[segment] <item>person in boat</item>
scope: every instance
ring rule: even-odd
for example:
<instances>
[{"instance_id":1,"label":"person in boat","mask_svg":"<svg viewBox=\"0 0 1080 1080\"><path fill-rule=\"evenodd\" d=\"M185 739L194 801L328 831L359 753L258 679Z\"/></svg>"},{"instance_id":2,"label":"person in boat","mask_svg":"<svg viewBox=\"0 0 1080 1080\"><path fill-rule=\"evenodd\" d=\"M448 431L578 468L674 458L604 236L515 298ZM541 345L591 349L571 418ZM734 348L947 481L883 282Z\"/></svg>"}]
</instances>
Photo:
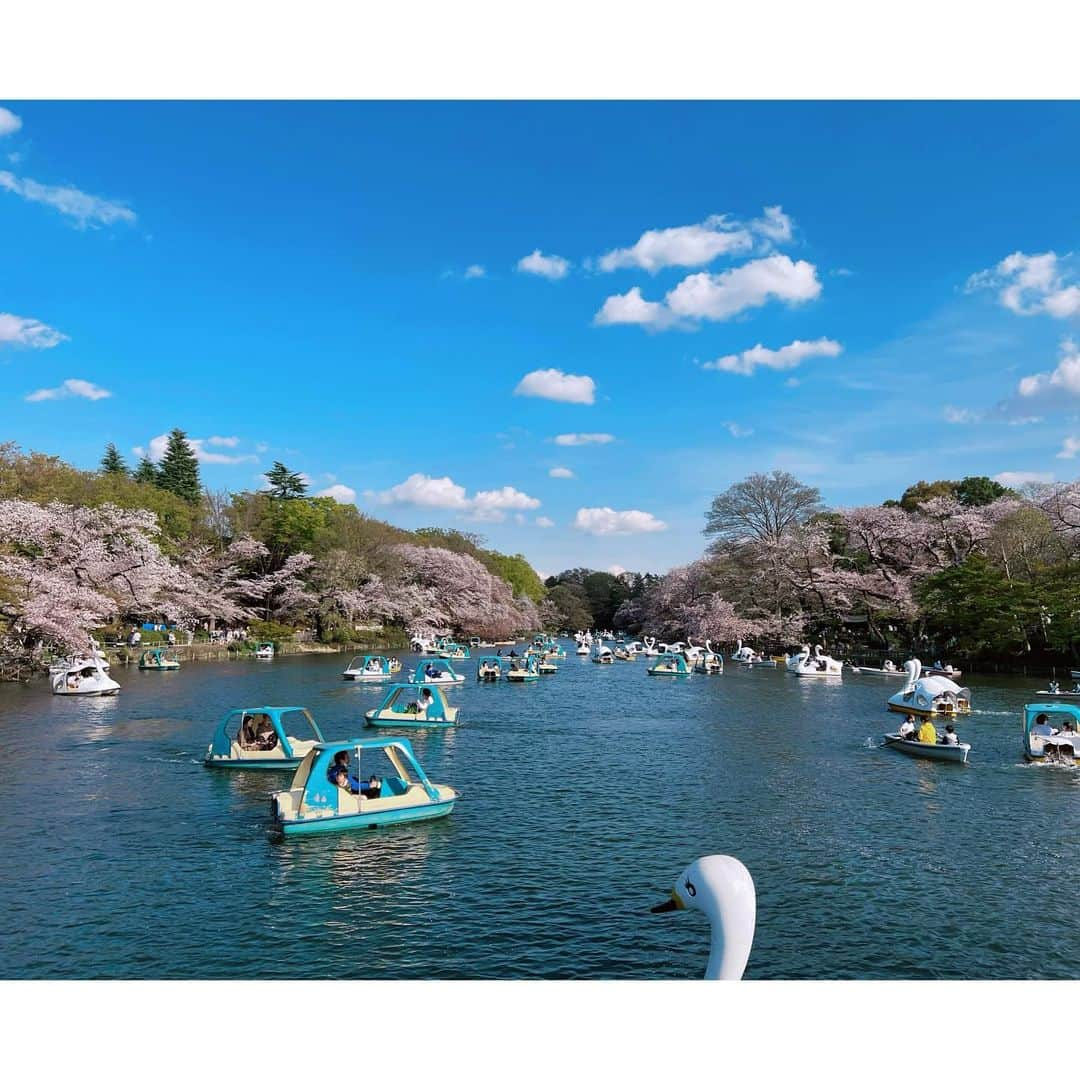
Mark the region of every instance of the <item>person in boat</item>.
<instances>
[{"instance_id":1,"label":"person in boat","mask_svg":"<svg viewBox=\"0 0 1080 1080\"><path fill-rule=\"evenodd\" d=\"M424 717L429 707L434 701L433 695L430 689L424 688L416 701L412 703L410 711L414 712L419 717Z\"/></svg>"},{"instance_id":2,"label":"person in boat","mask_svg":"<svg viewBox=\"0 0 1080 1080\"><path fill-rule=\"evenodd\" d=\"M1048 718L1046 714L1039 714L1031 730L1031 734L1046 738L1057 734L1057 730L1050 725Z\"/></svg>"},{"instance_id":3,"label":"person in boat","mask_svg":"<svg viewBox=\"0 0 1080 1080\"><path fill-rule=\"evenodd\" d=\"M938 742L938 733L930 717L926 716L923 720L918 732L917 741L924 744L936 745Z\"/></svg>"},{"instance_id":4,"label":"person in boat","mask_svg":"<svg viewBox=\"0 0 1080 1080\"><path fill-rule=\"evenodd\" d=\"M957 746L959 741L952 724L946 724L945 728L945 732L942 736L940 741L942 745Z\"/></svg>"},{"instance_id":5,"label":"person in boat","mask_svg":"<svg viewBox=\"0 0 1080 1080\"><path fill-rule=\"evenodd\" d=\"M239 738L239 742L241 749L253 749L256 745L256 733L252 716L245 716L242 723Z\"/></svg>"},{"instance_id":6,"label":"person in boat","mask_svg":"<svg viewBox=\"0 0 1080 1080\"><path fill-rule=\"evenodd\" d=\"M370 777L368 781L360 781L358 777L350 774L347 765L333 774L332 782L338 787L364 799L380 798L381 793L381 781L374 775Z\"/></svg>"},{"instance_id":7,"label":"person in boat","mask_svg":"<svg viewBox=\"0 0 1080 1080\"><path fill-rule=\"evenodd\" d=\"M1059 684L1055 681L1051 681L1049 685L1049 692L1056 695L1056 694L1060 693L1060 689Z\"/></svg>"},{"instance_id":8,"label":"person in boat","mask_svg":"<svg viewBox=\"0 0 1080 1080\"><path fill-rule=\"evenodd\" d=\"M895 665L890 659L886 659L883 664L883 670L891 672L896 670Z\"/></svg>"},{"instance_id":9,"label":"person in boat","mask_svg":"<svg viewBox=\"0 0 1080 1080\"><path fill-rule=\"evenodd\" d=\"M509 657L514 658L518 655L514 649L511 649L510 654L509 652ZM501 654L501 649L500 651L500 656Z\"/></svg>"},{"instance_id":10,"label":"person in boat","mask_svg":"<svg viewBox=\"0 0 1080 1080\"><path fill-rule=\"evenodd\" d=\"M900 726L899 734L901 739L915 739L915 720L910 716L905 716L904 721Z\"/></svg>"},{"instance_id":11,"label":"person in boat","mask_svg":"<svg viewBox=\"0 0 1080 1080\"><path fill-rule=\"evenodd\" d=\"M1078 733L1072 720L1065 720L1060 731L1058 733L1059 735L1069 737L1075 737Z\"/></svg>"},{"instance_id":12,"label":"person in boat","mask_svg":"<svg viewBox=\"0 0 1080 1080\"><path fill-rule=\"evenodd\" d=\"M256 728L255 749L262 751L273 750L278 744L278 737L273 728L268 717L263 716Z\"/></svg>"}]
</instances>

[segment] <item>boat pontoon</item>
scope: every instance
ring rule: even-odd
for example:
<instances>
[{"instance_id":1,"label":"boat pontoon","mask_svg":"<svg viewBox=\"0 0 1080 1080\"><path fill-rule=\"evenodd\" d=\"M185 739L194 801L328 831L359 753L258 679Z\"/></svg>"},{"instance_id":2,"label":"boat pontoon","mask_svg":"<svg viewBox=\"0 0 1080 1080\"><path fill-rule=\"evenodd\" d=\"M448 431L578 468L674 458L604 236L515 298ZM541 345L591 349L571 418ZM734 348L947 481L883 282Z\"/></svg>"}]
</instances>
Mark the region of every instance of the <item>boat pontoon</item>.
<instances>
[{"instance_id":1,"label":"boat pontoon","mask_svg":"<svg viewBox=\"0 0 1080 1080\"><path fill-rule=\"evenodd\" d=\"M255 769L295 768L323 736L309 711L303 707L263 707L230 710L218 725L203 763L209 767Z\"/></svg>"},{"instance_id":2,"label":"boat pontoon","mask_svg":"<svg viewBox=\"0 0 1080 1080\"><path fill-rule=\"evenodd\" d=\"M452 811L458 795L451 787L430 782L407 739L378 738L316 743L295 773L290 788L272 795L272 809L275 821L286 836L380 826L444 816Z\"/></svg>"}]
</instances>

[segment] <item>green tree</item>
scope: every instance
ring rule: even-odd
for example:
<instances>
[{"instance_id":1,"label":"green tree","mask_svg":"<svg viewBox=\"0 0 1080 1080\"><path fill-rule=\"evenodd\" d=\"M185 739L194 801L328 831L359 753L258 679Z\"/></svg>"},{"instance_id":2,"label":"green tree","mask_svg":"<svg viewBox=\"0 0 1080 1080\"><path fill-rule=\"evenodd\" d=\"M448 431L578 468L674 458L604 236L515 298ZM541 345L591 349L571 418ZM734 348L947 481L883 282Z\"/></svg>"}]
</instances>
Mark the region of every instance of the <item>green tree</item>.
<instances>
[{"instance_id":1,"label":"green tree","mask_svg":"<svg viewBox=\"0 0 1080 1080\"><path fill-rule=\"evenodd\" d=\"M955 497L957 485L955 481L941 480L931 482L920 481L908 487L902 495L899 504L901 508L910 513L918 509L924 502L936 497Z\"/></svg>"},{"instance_id":2,"label":"green tree","mask_svg":"<svg viewBox=\"0 0 1080 1080\"><path fill-rule=\"evenodd\" d=\"M582 587L571 583L559 583L548 591L547 599L554 607L557 613L556 624L552 629L584 630L593 627L593 619Z\"/></svg>"},{"instance_id":3,"label":"green tree","mask_svg":"<svg viewBox=\"0 0 1080 1080\"><path fill-rule=\"evenodd\" d=\"M198 461L185 433L177 427L169 435L166 450L157 473L156 483L163 489L169 491L192 504L200 501L202 492Z\"/></svg>"},{"instance_id":4,"label":"green tree","mask_svg":"<svg viewBox=\"0 0 1080 1080\"><path fill-rule=\"evenodd\" d=\"M295 499L304 497L307 491L308 485L300 474L290 471L283 463L275 461L271 469L264 474L268 483L270 497L278 499Z\"/></svg>"},{"instance_id":5,"label":"green tree","mask_svg":"<svg viewBox=\"0 0 1080 1080\"><path fill-rule=\"evenodd\" d=\"M119 453L114 443L109 442L106 447L103 457L100 464L100 470L104 473L118 475L127 475L128 470L122 457Z\"/></svg>"},{"instance_id":6,"label":"green tree","mask_svg":"<svg viewBox=\"0 0 1080 1080\"><path fill-rule=\"evenodd\" d=\"M970 476L964 478L955 485L955 496L964 506L975 507L989 504L1004 496L1016 494L1010 489L987 476Z\"/></svg>"},{"instance_id":7,"label":"green tree","mask_svg":"<svg viewBox=\"0 0 1080 1080\"><path fill-rule=\"evenodd\" d=\"M157 485L158 479L158 469L148 457L142 457L139 463L133 474L136 480L142 483L147 483Z\"/></svg>"}]
</instances>

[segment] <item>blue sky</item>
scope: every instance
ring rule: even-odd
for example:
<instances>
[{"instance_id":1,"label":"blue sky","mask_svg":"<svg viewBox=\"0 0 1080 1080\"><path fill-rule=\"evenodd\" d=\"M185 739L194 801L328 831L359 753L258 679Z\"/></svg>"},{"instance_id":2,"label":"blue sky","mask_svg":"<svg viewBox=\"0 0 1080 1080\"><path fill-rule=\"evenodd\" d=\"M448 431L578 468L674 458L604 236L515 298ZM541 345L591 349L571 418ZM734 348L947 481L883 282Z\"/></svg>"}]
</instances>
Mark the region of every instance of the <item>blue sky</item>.
<instances>
[{"instance_id":1,"label":"blue sky","mask_svg":"<svg viewBox=\"0 0 1080 1080\"><path fill-rule=\"evenodd\" d=\"M524 552L542 573L577 565L663 570L700 554L702 516L712 496L750 471L785 468L818 487L832 506L882 501L917 480L981 473L1072 480L1080 451L1079 260L1080 113L1074 104L646 103L6 103L0 121L0 436L92 468L111 439L129 459L175 425L197 440L208 487L245 489L277 458L363 510L403 525L439 524L479 531L498 549Z\"/></svg>"}]
</instances>

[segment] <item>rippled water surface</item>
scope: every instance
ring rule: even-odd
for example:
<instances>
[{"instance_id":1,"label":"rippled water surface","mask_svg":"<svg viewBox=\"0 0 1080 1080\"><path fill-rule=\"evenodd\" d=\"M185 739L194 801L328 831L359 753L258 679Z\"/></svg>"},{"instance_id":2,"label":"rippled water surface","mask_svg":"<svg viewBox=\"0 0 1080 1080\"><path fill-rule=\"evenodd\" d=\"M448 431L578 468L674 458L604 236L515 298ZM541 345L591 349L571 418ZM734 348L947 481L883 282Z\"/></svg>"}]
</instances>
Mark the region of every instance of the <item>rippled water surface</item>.
<instances>
[{"instance_id":1,"label":"rippled water surface","mask_svg":"<svg viewBox=\"0 0 1080 1080\"><path fill-rule=\"evenodd\" d=\"M971 678L975 713L959 730L974 747L968 767L914 760L874 745L892 724L883 704L894 683L846 674L842 682L801 680L780 671L728 668L722 677L647 678L644 660L604 667L570 655L555 675L532 685L477 685L474 661L458 664L470 681L449 693L462 710L458 731L407 733L431 778L459 789L461 800L449 818L392 828L280 840L270 828L269 794L287 785L288 773L247 774L203 769L201 762L215 722L227 708L274 703L308 705L328 738L362 735L360 720L382 691L340 679L348 656L190 664L176 674L120 669L121 694L109 700L52 698L44 681L0 690L0 977L111 977L646 978L699 977L708 953L708 925L695 913L649 916L682 868L701 853L734 853L751 869L758 891L758 927L747 978L986 978L1075 977L1080 971L1080 943L1073 916L1080 880L1076 833L1080 777L1067 769L1022 764L1018 710L1037 687L1034 681Z\"/></svg>"}]
</instances>

